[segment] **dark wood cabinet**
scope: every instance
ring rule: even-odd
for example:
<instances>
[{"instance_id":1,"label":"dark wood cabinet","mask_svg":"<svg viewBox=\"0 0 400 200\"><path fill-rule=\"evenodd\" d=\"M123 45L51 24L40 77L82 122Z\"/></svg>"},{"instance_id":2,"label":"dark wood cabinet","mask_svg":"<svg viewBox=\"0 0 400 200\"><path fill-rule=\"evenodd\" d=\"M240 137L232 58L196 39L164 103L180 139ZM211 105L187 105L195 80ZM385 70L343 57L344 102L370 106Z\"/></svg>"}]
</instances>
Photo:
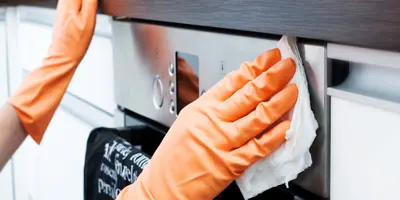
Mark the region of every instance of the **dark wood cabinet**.
<instances>
[{"instance_id":1,"label":"dark wood cabinet","mask_svg":"<svg viewBox=\"0 0 400 200\"><path fill-rule=\"evenodd\" d=\"M400 0L387 0L383 1L377 0L304 0L300 1L292 0L198 0L99 0L101 12L108 15L133 18L137 19L197 26L261 33L277 34L278 35L287 34L300 37L374 48L396 51L400 51ZM49 7L56 7L57 0L8 0L14 4L19 4Z\"/></svg>"},{"instance_id":2,"label":"dark wood cabinet","mask_svg":"<svg viewBox=\"0 0 400 200\"><path fill-rule=\"evenodd\" d=\"M56 8L58 0L6 0L8 5L23 5L34 6L43 7L52 8Z\"/></svg>"}]
</instances>

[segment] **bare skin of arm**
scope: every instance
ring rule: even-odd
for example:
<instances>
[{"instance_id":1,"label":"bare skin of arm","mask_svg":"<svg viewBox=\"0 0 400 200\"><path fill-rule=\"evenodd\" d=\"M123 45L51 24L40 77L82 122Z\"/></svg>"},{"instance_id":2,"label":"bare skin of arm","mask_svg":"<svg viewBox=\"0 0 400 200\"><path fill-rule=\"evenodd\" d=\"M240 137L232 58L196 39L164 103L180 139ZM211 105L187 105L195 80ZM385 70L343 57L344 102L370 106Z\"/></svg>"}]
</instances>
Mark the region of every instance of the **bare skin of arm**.
<instances>
[{"instance_id":1,"label":"bare skin of arm","mask_svg":"<svg viewBox=\"0 0 400 200\"><path fill-rule=\"evenodd\" d=\"M10 104L6 103L0 110L0 172L5 165L27 136L23 127L22 126L15 110Z\"/></svg>"}]
</instances>

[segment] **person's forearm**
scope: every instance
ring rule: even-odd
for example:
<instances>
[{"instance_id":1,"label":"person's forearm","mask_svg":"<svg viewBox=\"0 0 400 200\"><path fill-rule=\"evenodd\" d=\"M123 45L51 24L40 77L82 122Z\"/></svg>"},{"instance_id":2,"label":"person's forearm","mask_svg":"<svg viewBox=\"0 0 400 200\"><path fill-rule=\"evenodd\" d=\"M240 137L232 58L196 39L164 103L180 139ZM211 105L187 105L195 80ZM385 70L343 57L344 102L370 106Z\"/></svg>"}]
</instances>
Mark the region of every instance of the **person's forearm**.
<instances>
[{"instance_id":1,"label":"person's forearm","mask_svg":"<svg viewBox=\"0 0 400 200\"><path fill-rule=\"evenodd\" d=\"M24 130L22 126L15 110L8 102L0 110L0 173L4 166L8 161L14 153L18 147L22 144L27 135Z\"/></svg>"}]
</instances>

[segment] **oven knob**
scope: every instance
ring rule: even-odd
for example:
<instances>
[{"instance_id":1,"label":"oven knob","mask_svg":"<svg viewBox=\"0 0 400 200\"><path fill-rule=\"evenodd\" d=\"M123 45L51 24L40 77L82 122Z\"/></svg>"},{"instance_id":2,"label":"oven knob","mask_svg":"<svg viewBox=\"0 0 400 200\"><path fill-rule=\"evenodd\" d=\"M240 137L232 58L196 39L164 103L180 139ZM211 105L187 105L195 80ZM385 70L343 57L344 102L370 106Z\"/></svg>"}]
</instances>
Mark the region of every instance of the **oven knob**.
<instances>
[{"instance_id":1,"label":"oven knob","mask_svg":"<svg viewBox=\"0 0 400 200\"><path fill-rule=\"evenodd\" d=\"M174 94L175 90L174 82L171 80L169 83L169 90L171 95Z\"/></svg>"},{"instance_id":2,"label":"oven knob","mask_svg":"<svg viewBox=\"0 0 400 200\"><path fill-rule=\"evenodd\" d=\"M170 77L171 76L175 75L174 74L174 69L175 71L173 63L170 63L168 69Z\"/></svg>"},{"instance_id":3,"label":"oven knob","mask_svg":"<svg viewBox=\"0 0 400 200\"><path fill-rule=\"evenodd\" d=\"M175 104L173 100L170 101L169 110L171 114L174 114L175 112Z\"/></svg>"},{"instance_id":4,"label":"oven knob","mask_svg":"<svg viewBox=\"0 0 400 200\"><path fill-rule=\"evenodd\" d=\"M158 75L154 78L153 87L153 102L156 108L161 108L163 104L163 89L162 82L159 76Z\"/></svg>"}]
</instances>

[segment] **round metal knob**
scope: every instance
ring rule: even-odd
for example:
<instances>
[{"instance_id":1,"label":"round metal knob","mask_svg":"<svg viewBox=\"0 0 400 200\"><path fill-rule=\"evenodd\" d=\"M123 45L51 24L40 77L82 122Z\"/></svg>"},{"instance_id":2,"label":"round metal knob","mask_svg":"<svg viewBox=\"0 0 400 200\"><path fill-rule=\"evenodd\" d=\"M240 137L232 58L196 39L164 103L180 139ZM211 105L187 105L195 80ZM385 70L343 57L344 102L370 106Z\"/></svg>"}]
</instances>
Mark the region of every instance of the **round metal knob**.
<instances>
[{"instance_id":1,"label":"round metal knob","mask_svg":"<svg viewBox=\"0 0 400 200\"><path fill-rule=\"evenodd\" d=\"M170 101L169 110L171 114L174 114L175 112L175 104L173 100Z\"/></svg>"},{"instance_id":2,"label":"round metal knob","mask_svg":"<svg viewBox=\"0 0 400 200\"><path fill-rule=\"evenodd\" d=\"M171 76L173 76L175 71L173 63L170 63L168 69L170 77Z\"/></svg>"},{"instance_id":3,"label":"round metal knob","mask_svg":"<svg viewBox=\"0 0 400 200\"><path fill-rule=\"evenodd\" d=\"M161 108L163 104L163 98L164 100L163 92L164 94L162 82L159 76L158 75L154 78L153 85L153 102L155 107L157 108Z\"/></svg>"},{"instance_id":4,"label":"round metal knob","mask_svg":"<svg viewBox=\"0 0 400 200\"><path fill-rule=\"evenodd\" d=\"M175 90L175 86L173 81L171 80L169 83L169 91L171 95L174 94Z\"/></svg>"}]
</instances>

